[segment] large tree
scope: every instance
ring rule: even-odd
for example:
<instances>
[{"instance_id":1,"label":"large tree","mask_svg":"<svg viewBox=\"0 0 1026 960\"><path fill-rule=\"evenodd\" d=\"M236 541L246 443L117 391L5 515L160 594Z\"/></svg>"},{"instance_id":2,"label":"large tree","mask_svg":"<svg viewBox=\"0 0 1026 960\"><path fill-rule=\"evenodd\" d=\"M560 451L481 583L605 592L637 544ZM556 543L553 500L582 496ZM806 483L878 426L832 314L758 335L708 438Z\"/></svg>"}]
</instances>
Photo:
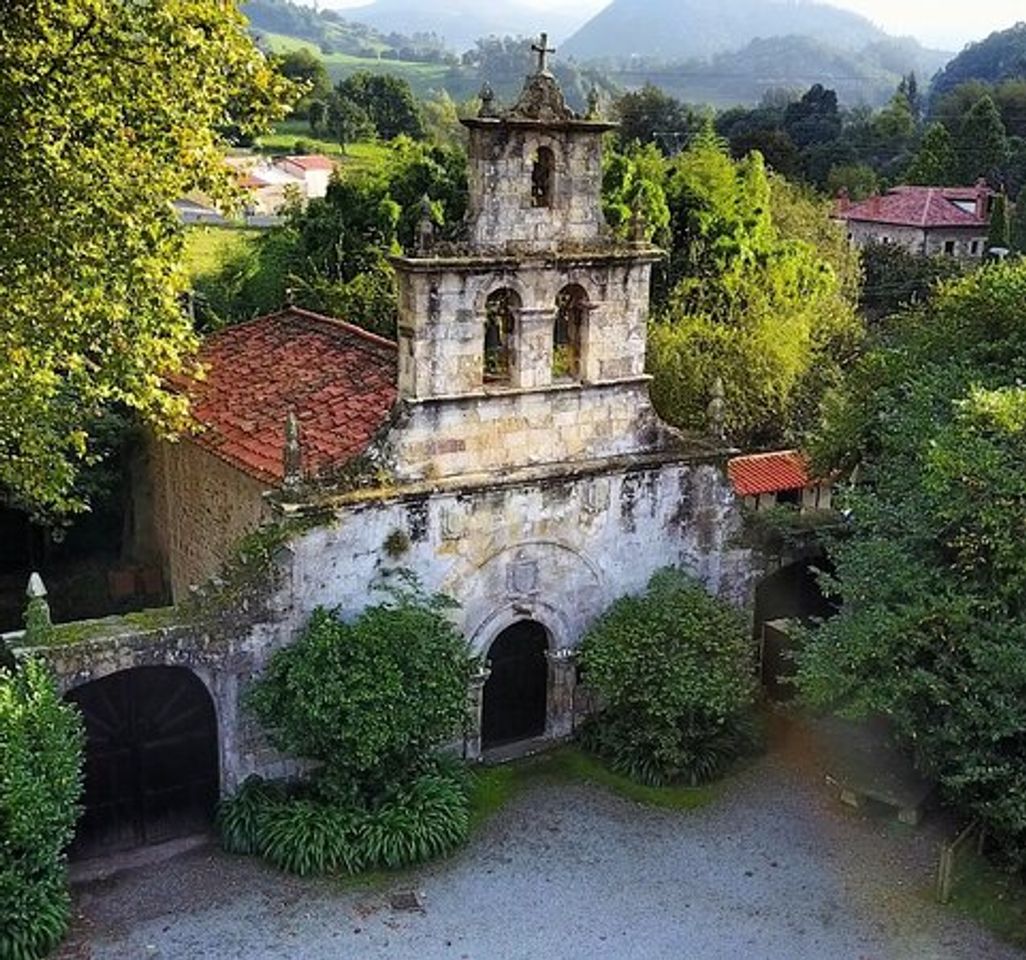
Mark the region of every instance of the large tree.
<instances>
[{"instance_id":1,"label":"large tree","mask_svg":"<svg viewBox=\"0 0 1026 960\"><path fill-rule=\"evenodd\" d=\"M227 130L254 132L282 113L292 86L270 67L247 34L246 23L230 0L30 0L4 4L0 24L0 319L0 486L7 498L39 513L68 511L84 505L73 489L78 470L93 454L89 428L106 408L128 407L161 432L184 426L185 402L164 389L165 377L186 367L196 341L180 302L187 283L181 267L182 232L171 202L195 190L227 202L233 194L233 179L223 160Z\"/></svg>"},{"instance_id":2,"label":"large tree","mask_svg":"<svg viewBox=\"0 0 1026 960\"><path fill-rule=\"evenodd\" d=\"M822 388L836 377L838 366L858 337L860 326L854 311L858 274L857 259L830 218L830 206L767 174L759 153L735 163L708 130L671 165L666 191L671 213L672 250L668 270L668 292L650 331L650 368L654 375L653 398L664 419L684 428L703 428L710 391L717 377L723 378L727 395L727 425L730 438L747 446L794 440L815 411Z\"/></svg>"},{"instance_id":3,"label":"large tree","mask_svg":"<svg viewBox=\"0 0 1026 960\"><path fill-rule=\"evenodd\" d=\"M816 706L836 706L856 715L882 713L890 717L927 772L938 779L951 803L981 819L1010 855L1026 865L1026 556L1021 540L1026 521L1026 331L1022 306L1026 299L1026 266L1020 263L992 267L947 285L927 306L896 319L878 348L868 353L830 403L814 452L820 469L847 472L858 466L858 484L842 501L851 514L848 531L829 550L836 573L827 583L842 602L840 614L810 634L800 661L800 685Z\"/></svg>"}]
</instances>

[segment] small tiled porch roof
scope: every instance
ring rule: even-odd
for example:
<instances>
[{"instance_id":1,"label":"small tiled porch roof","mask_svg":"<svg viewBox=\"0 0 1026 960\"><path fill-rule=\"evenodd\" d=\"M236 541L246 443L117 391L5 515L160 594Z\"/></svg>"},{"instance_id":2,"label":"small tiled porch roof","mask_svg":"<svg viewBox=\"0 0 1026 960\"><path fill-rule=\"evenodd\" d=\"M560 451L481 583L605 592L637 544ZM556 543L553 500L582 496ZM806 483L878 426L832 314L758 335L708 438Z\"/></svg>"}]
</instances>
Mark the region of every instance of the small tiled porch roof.
<instances>
[{"instance_id":1,"label":"small tiled porch roof","mask_svg":"<svg viewBox=\"0 0 1026 960\"><path fill-rule=\"evenodd\" d=\"M806 457L796 449L741 456L728 461L728 477L736 493L741 496L754 496L805 488L816 481L811 478Z\"/></svg>"}]
</instances>

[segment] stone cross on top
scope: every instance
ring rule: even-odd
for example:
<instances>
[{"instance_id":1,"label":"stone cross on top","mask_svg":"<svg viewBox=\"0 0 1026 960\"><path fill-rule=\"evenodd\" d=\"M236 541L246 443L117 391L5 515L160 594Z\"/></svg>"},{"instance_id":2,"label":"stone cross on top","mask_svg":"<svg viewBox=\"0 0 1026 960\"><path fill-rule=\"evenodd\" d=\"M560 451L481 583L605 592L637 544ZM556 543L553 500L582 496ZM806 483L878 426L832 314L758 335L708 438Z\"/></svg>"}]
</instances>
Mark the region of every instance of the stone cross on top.
<instances>
[{"instance_id":1,"label":"stone cross on top","mask_svg":"<svg viewBox=\"0 0 1026 960\"><path fill-rule=\"evenodd\" d=\"M540 38L540 43L532 44L532 50L539 55L538 74L545 74L549 73L547 59L548 55L556 52L555 48L548 48L548 34L543 32Z\"/></svg>"}]
</instances>

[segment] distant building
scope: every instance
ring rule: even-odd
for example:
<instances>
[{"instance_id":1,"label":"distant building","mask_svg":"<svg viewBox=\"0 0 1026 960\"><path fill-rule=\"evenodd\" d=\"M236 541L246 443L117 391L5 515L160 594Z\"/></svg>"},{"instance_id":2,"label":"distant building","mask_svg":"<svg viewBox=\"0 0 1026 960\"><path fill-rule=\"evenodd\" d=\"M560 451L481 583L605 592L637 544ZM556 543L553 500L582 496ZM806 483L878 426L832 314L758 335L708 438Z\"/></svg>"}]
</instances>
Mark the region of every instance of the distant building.
<instances>
[{"instance_id":1,"label":"distant building","mask_svg":"<svg viewBox=\"0 0 1026 960\"><path fill-rule=\"evenodd\" d=\"M728 476L735 493L744 499L745 506L758 512L782 505L794 505L802 513L832 509L832 485L830 479L816 479L810 473L807 458L796 449L736 457L728 462Z\"/></svg>"},{"instance_id":2,"label":"distant building","mask_svg":"<svg viewBox=\"0 0 1026 960\"><path fill-rule=\"evenodd\" d=\"M286 156L275 161L276 167L303 183L303 194L306 199L317 199L325 197L331 176L335 169L335 162L325 155L315 154L314 155Z\"/></svg>"},{"instance_id":3,"label":"distant building","mask_svg":"<svg viewBox=\"0 0 1026 960\"><path fill-rule=\"evenodd\" d=\"M982 258L986 252L990 216L995 195L982 179L974 187L897 186L882 195L851 204L845 191L839 196L836 217L846 224L849 242L860 248L873 244L896 245L911 253L929 256L941 254L959 258Z\"/></svg>"}]
</instances>

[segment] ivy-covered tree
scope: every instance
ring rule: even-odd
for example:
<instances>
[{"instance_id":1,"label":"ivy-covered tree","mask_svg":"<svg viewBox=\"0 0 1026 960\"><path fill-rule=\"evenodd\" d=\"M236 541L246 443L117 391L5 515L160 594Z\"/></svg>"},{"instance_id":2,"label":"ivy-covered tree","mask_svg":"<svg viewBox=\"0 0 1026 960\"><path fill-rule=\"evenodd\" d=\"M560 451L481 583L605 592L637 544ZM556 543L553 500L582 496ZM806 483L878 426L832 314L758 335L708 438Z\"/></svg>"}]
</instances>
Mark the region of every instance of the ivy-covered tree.
<instances>
[{"instance_id":1,"label":"ivy-covered tree","mask_svg":"<svg viewBox=\"0 0 1026 960\"><path fill-rule=\"evenodd\" d=\"M665 162L657 147L651 143L641 146L634 142L625 152L609 151L604 158L603 185L603 209L607 223L615 235L621 239L628 239L635 228L640 229L648 240L654 238L663 243L670 219L663 183L665 176Z\"/></svg>"},{"instance_id":2,"label":"ivy-covered tree","mask_svg":"<svg viewBox=\"0 0 1026 960\"><path fill-rule=\"evenodd\" d=\"M222 160L230 131L257 132L286 111L291 88L255 47L235 3L222 0L152 0L146 4L104 0L53 0L47 3L5 3L0 22L0 293L0 485L5 498L42 515L81 510L86 504L72 491L76 475L94 454L89 428L100 411L127 406L161 433L182 427L186 412L184 399L164 389L165 377L188 367L196 342L181 302L187 283L182 266L182 231L171 202L196 190L225 203L234 197L234 177Z\"/></svg>"},{"instance_id":3,"label":"ivy-covered tree","mask_svg":"<svg viewBox=\"0 0 1026 960\"><path fill-rule=\"evenodd\" d=\"M888 715L927 773L939 780L949 801L967 814L979 817L1006 854L1026 867L1026 621L1023 605L1026 568L1021 532L1026 522L1026 332L1021 317L1026 297L1026 264L1010 263L974 273L948 285L928 305L895 321L880 346L867 354L831 402L813 450L819 469L849 471L857 465L859 484L843 497L851 518L845 537L829 547L836 574L825 583L842 603L839 615L809 633L800 661L799 682L807 700L820 707L835 706L855 715L882 713Z\"/></svg>"}]
</instances>

